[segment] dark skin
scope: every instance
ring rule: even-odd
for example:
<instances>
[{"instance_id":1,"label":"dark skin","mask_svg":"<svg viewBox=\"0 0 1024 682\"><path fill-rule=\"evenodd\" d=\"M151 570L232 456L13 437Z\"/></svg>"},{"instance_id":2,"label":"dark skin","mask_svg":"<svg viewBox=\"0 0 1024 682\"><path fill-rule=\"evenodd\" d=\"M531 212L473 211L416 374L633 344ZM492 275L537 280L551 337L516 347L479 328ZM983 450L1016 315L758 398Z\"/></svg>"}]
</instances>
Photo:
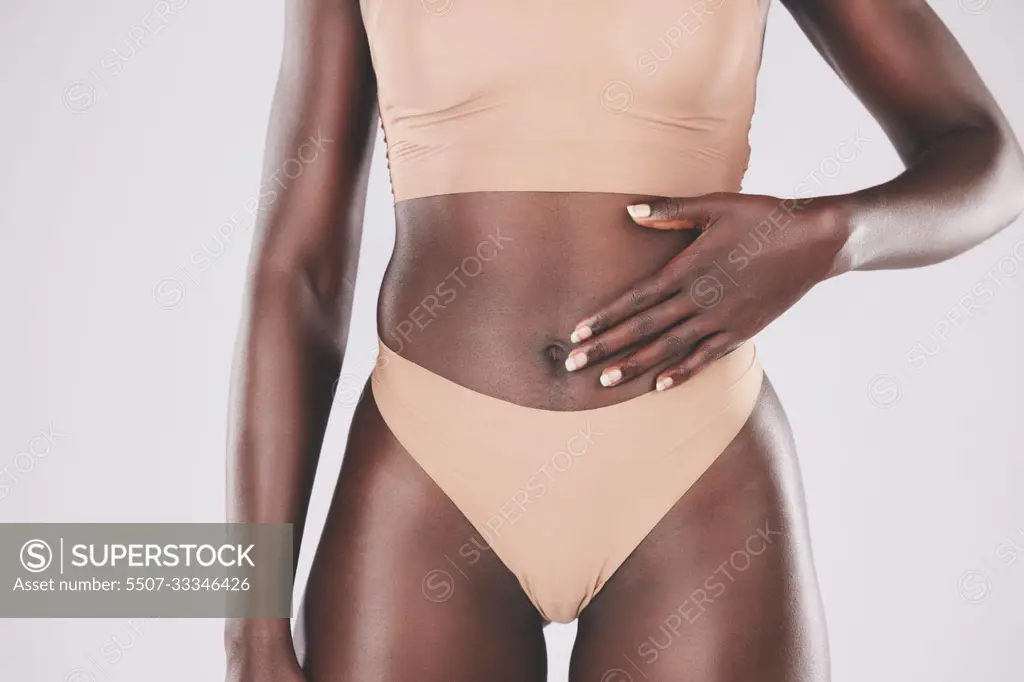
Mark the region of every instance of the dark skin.
<instances>
[{"instance_id":1,"label":"dark skin","mask_svg":"<svg viewBox=\"0 0 1024 682\"><path fill-rule=\"evenodd\" d=\"M1024 203L1024 161L1006 121L962 51L923 0L792 0L784 3L819 50L879 121L908 167L897 179L850 195L796 200L725 193L686 199L612 194L491 192L418 198L396 204L396 247L379 293L378 328L385 343L409 359L472 390L536 408L575 410L617 403L653 389L667 377L677 386L700 367L757 333L824 279L855 270L921 266L957 255L1012 222ZM298 549L317 461L347 340L376 112L376 86L358 3L348 0L289 0L284 58L268 135L267 176L316 133L333 141L267 208L258 227L234 378L229 470L229 517L234 521L294 523ZM342 467L307 589L302 622L306 636L293 642L287 620L232 620L227 623L228 679L237 682L315 682L339 680L544 680L543 622L506 568L489 551L467 552L474 530L390 434L367 390L357 406ZM768 381L749 422L703 478L676 504L581 615L570 671L572 681L672 680L794 682L828 680L828 654L791 433ZM486 242L493 245L481 271L452 281L450 273ZM742 571L722 563L760 537L762 548ZM443 601L427 590L440 568L459 582ZM442 306L429 298L444 281L457 293ZM573 350L587 358L570 373L564 365ZM650 205L650 216L631 218L626 206ZM736 255L737 245L760 243L755 256ZM618 367L619 381L600 380Z\"/></svg>"},{"instance_id":2,"label":"dark skin","mask_svg":"<svg viewBox=\"0 0 1024 682\"><path fill-rule=\"evenodd\" d=\"M817 48L875 116L908 168L892 181L854 194L813 201L722 193L693 199L657 198L634 218L639 225L661 230L701 230L702 237L663 268L579 322L572 337L584 342L574 353L575 366L598 363L624 349L641 346L607 367L603 376L627 381L658 365L670 364L657 375L656 387L671 388L762 330L820 281L853 270L919 267L951 258L1008 225L1021 210L1020 149L1002 114L960 48L924 2L789 1L785 3Z\"/></svg>"}]
</instances>

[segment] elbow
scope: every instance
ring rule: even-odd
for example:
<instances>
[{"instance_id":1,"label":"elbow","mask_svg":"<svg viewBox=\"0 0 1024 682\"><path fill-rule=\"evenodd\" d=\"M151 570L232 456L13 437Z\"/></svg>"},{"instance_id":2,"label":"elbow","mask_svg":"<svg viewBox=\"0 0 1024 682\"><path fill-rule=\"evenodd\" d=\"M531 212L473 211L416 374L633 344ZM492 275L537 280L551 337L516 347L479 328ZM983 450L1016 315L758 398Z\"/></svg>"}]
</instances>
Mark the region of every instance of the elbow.
<instances>
[{"instance_id":1,"label":"elbow","mask_svg":"<svg viewBox=\"0 0 1024 682\"><path fill-rule=\"evenodd\" d=\"M331 249L322 248L292 253L282 252L267 253L258 258L251 278L252 298L261 313L272 314L267 308L283 305L287 316L297 320L311 335L332 346L343 344L354 292L351 282L355 277L354 267L349 271L345 266L345 259Z\"/></svg>"},{"instance_id":2,"label":"elbow","mask_svg":"<svg viewBox=\"0 0 1024 682\"><path fill-rule=\"evenodd\" d=\"M1012 223L1024 213L1024 151L1015 135L1010 131L1004 132L1003 155L1005 159L1003 165L1006 178L1005 183L1005 198L1008 214L1007 224Z\"/></svg>"},{"instance_id":3,"label":"elbow","mask_svg":"<svg viewBox=\"0 0 1024 682\"><path fill-rule=\"evenodd\" d=\"M971 146L964 149L963 159L970 170L965 174L961 188L963 200L976 219L971 221L979 243L1010 225L1024 213L1024 153L1016 136L1006 121L1000 117L983 126L973 126Z\"/></svg>"},{"instance_id":4,"label":"elbow","mask_svg":"<svg viewBox=\"0 0 1024 682\"><path fill-rule=\"evenodd\" d=\"M313 305L327 314L338 314L350 301L353 287L349 279L354 279L355 266L353 262L350 274L345 258L333 249L326 247L315 247L300 253L277 259L271 259L265 270L276 273L276 277L289 281Z\"/></svg>"},{"instance_id":5,"label":"elbow","mask_svg":"<svg viewBox=\"0 0 1024 682\"><path fill-rule=\"evenodd\" d=\"M983 193L982 198L997 219L1000 229L1012 224L1024 211L1024 152L1016 135L1004 117L1000 116L995 120L991 121L988 127L988 137L991 141L988 147L987 180L988 192Z\"/></svg>"}]
</instances>

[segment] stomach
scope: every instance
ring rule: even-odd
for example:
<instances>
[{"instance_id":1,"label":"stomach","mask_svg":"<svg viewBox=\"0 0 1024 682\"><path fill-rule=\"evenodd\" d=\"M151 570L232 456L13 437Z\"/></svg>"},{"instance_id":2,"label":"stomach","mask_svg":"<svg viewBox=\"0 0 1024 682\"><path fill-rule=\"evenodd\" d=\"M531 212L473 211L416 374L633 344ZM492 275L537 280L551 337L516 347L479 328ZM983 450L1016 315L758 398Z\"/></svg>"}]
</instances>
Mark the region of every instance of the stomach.
<instances>
[{"instance_id":1,"label":"stomach","mask_svg":"<svg viewBox=\"0 0 1024 682\"><path fill-rule=\"evenodd\" d=\"M655 273L696 239L695 230L663 231L641 227L630 219L624 207L648 197L621 194L526 192L486 192L422 197L396 204L396 245L382 283L378 307L378 333L387 346L406 358L435 373L475 391L529 407L558 410L588 409L621 402L652 389L661 365L615 387L601 387L599 377L609 359L570 373L563 365L572 347L569 336L578 321L629 291L632 285Z\"/></svg>"}]
</instances>

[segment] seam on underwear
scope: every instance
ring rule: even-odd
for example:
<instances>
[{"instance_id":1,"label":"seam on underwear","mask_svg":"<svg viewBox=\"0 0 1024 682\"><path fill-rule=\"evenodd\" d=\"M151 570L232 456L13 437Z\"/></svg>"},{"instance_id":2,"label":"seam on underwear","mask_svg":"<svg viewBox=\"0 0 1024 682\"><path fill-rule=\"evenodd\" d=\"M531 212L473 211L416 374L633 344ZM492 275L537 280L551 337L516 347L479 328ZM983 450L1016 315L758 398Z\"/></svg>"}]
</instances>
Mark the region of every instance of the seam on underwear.
<instances>
[{"instance_id":1,"label":"seam on underwear","mask_svg":"<svg viewBox=\"0 0 1024 682\"><path fill-rule=\"evenodd\" d=\"M534 601L528 588L525 570L521 575L513 567L506 556L490 543L488 534L479 528L463 507L441 483L422 462L416 454L415 448L409 446L396 432L385 414L386 410L381 410L375 393L374 399L382 418L393 436L406 451L420 469L448 499L484 542L487 548L491 550L505 568L516 580L524 595L534 608L545 620L549 620ZM393 399L393 407L399 407L406 411L420 429L422 435L435 442L447 446L443 438L439 438L434 427L416 413L408 409L402 401L395 401ZM460 475L456 474L465 488L471 489ZM461 445L462 441L456 440Z\"/></svg>"},{"instance_id":2,"label":"seam on underwear","mask_svg":"<svg viewBox=\"0 0 1024 682\"><path fill-rule=\"evenodd\" d=\"M393 389L389 388L392 394L389 398L393 407L401 409L415 422L417 427L428 440L435 444L441 445L447 451L453 443L458 447L464 449L471 449L479 446L473 441L434 424L409 407L407 403L399 398ZM409 447L398 435L385 415L385 410L381 410L376 394L374 396L378 409L392 433L402 446L413 458L417 464L459 509L462 514L477 531L485 535L468 516L449 493L421 462L414 449ZM467 482L460 473L455 475L465 486ZM466 488L473 489L468 484Z\"/></svg>"},{"instance_id":3,"label":"seam on underwear","mask_svg":"<svg viewBox=\"0 0 1024 682\"><path fill-rule=\"evenodd\" d=\"M643 534L610 572L606 571L611 562L607 561L602 562L600 574L606 574L605 580L598 580L594 586L590 598L583 607L577 611L577 617L597 596L604 587L616 574L622 566L654 531L672 509L677 504L695 487L728 448L747 423L756 408L764 383L764 374L763 369L758 378L757 390L744 419L739 421L735 431L731 434L725 447L715 454L708 464L687 488L671 499L665 508L661 510L654 524ZM701 433L710 428L711 424L706 424L707 427L694 432L671 446L661 455L662 459L671 457L684 448ZM705 419L716 423L740 401L735 395L722 409Z\"/></svg>"}]
</instances>

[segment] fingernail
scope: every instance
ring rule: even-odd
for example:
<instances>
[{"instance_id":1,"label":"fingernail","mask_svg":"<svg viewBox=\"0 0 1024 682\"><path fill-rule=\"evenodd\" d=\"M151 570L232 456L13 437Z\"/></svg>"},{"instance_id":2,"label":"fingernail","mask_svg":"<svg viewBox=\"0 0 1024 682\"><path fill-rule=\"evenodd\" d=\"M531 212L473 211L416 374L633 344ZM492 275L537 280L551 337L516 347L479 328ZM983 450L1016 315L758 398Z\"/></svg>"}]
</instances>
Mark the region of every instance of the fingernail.
<instances>
[{"instance_id":1,"label":"fingernail","mask_svg":"<svg viewBox=\"0 0 1024 682\"><path fill-rule=\"evenodd\" d=\"M570 337L571 343L577 344L590 338L593 333L589 326L584 325L584 326L579 327L571 333Z\"/></svg>"},{"instance_id":2,"label":"fingernail","mask_svg":"<svg viewBox=\"0 0 1024 682\"><path fill-rule=\"evenodd\" d=\"M671 387L674 383L671 377L663 377L658 380L656 384L656 391L663 391Z\"/></svg>"},{"instance_id":3,"label":"fingernail","mask_svg":"<svg viewBox=\"0 0 1024 682\"><path fill-rule=\"evenodd\" d=\"M600 382L603 386L608 387L618 383L622 378L622 371L616 368L616 369L607 370L600 376Z\"/></svg>"},{"instance_id":4,"label":"fingernail","mask_svg":"<svg viewBox=\"0 0 1024 682\"><path fill-rule=\"evenodd\" d=\"M627 206L627 210L631 217L636 218L645 218L651 216L651 207L647 204L636 204Z\"/></svg>"},{"instance_id":5,"label":"fingernail","mask_svg":"<svg viewBox=\"0 0 1024 682\"><path fill-rule=\"evenodd\" d=\"M585 366L587 362L587 356L583 353L577 352L569 355L565 363L565 366L568 371L574 371Z\"/></svg>"}]
</instances>

